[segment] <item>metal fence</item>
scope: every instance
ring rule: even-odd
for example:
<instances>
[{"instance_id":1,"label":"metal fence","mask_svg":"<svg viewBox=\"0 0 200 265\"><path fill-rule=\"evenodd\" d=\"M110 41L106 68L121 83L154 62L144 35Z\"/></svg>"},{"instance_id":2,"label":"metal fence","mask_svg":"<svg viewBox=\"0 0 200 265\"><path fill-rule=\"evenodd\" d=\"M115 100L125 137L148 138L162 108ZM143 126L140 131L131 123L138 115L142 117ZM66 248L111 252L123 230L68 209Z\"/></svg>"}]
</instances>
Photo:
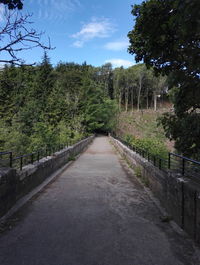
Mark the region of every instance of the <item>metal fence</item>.
<instances>
[{"instance_id":1,"label":"metal fence","mask_svg":"<svg viewBox=\"0 0 200 265\"><path fill-rule=\"evenodd\" d=\"M168 168L179 173L184 176L189 176L200 177L200 162L189 158L184 156L179 155L174 153L169 153L168 162Z\"/></svg>"},{"instance_id":2,"label":"metal fence","mask_svg":"<svg viewBox=\"0 0 200 265\"><path fill-rule=\"evenodd\" d=\"M112 137L118 140L128 147L128 148L132 150L141 156L146 159L155 166L159 168L161 170L170 170L183 176L198 178L200 181L200 162L178 154L172 153L173 152L168 153L168 157L166 154L166 158L163 158L159 156L157 156L151 153L146 150L139 148L127 142L121 138L114 135L112 135Z\"/></svg>"},{"instance_id":3,"label":"metal fence","mask_svg":"<svg viewBox=\"0 0 200 265\"><path fill-rule=\"evenodd\" d=\"M43 148L34 152L28 154L24 154L15 156L13 152L9 151L5 152L0 152L0 167L9 167L18 169L22 170L23 166L27 165L28 164L32 164L37 161L38 161L42 158L52 155L56 152L65 148L74 143L71 141L67 142L69 143L64 144L60 144L50 148Z\"/></svg>"}]
</instances>

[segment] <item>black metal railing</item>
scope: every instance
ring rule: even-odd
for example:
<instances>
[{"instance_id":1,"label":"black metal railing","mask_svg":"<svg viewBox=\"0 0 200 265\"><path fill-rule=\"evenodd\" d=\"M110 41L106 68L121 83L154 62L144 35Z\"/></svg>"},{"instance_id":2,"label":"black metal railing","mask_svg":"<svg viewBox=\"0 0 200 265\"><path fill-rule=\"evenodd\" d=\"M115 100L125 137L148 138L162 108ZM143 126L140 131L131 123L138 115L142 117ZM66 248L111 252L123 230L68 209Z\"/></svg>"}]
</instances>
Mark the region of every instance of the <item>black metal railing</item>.
<instances>
[{"instance_id":1,"label":"black metal railing","mask_svg":"<svg viewBox=\"0 0 200 265\"><path fill-rule=\"evenodd\" d=\"M141 156L146 159L155 166L159 168L159 169L166 170L168 167L168 160L157 155L153 154L150 152L146 150L129 143L130 142L128 142L117 136L113 136L112 134L112 138L113 137L121 142L125 145L130 149L135 152Z\"/></svg>"},{"instance_id":2,"label":"black metal railing","mask_svg":"<svg viewBox=\"0 0 200 265\"><path fill-rule=\"evenodd\" d=\"M41 148L41 149L34 152L28 154L24 154L15 156L13 152L9 151L5 152L0 152L0 167L9 167L18 169L22 170L23 166L30 164L32 164L37 161L39 162L39 160L43 158L54 154L54 153L59 151L69 146L75 143L74 142L72 139L67 142L67 143L54 146L50 148L49 147ZM81 138L79 141L82 140Z\"/></svg>"},{"instance_id":3,"label":"black metal railing","mask_svg":"<svg viewBox=\"0 0 200 265\"><path fill-rule=\"evenodd\" d=\"M190 176L188 175L195 176L200 176L200 162L189 158L184 156L179 155L174 153L169 153L168 162L168 168L177 172L184 176Z\"/></svg>"},{"instance_id":4,"label":"black metal railing","mask_svg":"<svg viewBox=\"0 0 200 265\"><path fill-rule=\"evenodd\" d=\"M166 158L160 157L162 156L155 155L149 152L148 151L138 147L131 144L119 137L115 135L110 135L114 138L118 140L128 147L128 148L132 150L141 156L146 159L155 166L159 168L161 170L170 170L176 173L178 173L182 176L195 177L200 177L200 162L181 155L170 152L171 153L166 154Z\"/></svg>"}]
</instances>

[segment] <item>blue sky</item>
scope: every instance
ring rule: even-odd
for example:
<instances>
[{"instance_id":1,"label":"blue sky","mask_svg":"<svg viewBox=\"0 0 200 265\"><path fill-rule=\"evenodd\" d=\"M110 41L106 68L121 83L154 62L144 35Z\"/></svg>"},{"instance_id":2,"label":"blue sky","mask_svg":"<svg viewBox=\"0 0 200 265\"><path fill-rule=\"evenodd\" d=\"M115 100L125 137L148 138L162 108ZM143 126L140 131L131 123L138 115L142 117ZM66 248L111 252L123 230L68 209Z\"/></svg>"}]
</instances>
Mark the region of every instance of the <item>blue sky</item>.
<instances>
[{"instance_id":1,"label":"blue sky","mask_svg":"<svg viewBox=\"0 0 200 265\"><path fill-rule=\"evenodd\" d=\"M126 67L131 66L134 62L134 56L127 53L128 42L127 35L128 31L132 29L134 22L131 13L131 5L142 2L140 0L57 0L25 0L23 12L28 12L33 14L31 20L35 23L31 26L39 31L46 31L42 39L44 43L50 36L51 45L56 48L48 53L52 63L54 65L60 61L81 63L85 61L95 66L99 66L107 62L111 62L114 67L122 65ZM27 63L38 62L40 61L43 53L42 50L36 49L21 54Z\"/></svg>"}]
</instances>

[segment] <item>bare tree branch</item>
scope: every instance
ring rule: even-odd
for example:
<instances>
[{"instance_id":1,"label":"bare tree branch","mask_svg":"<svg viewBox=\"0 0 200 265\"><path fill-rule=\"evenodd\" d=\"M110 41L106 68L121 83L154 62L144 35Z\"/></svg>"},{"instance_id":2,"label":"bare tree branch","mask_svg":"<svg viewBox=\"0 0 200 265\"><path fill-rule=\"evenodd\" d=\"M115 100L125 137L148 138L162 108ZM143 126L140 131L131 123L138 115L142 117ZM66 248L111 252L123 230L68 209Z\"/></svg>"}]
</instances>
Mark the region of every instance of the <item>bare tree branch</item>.
<instances>
[{"instance_id":1,"label":"bare tree branch","mask_svg":"<svg viewBox=\"0 0 200 265\"><path fill-rule=\"evenodd\" d=\"M18 56L18 52L25 50L29 50L34 48L39 47L45 50L48 49L55 49L51 47L50 39L48 37L48 45L42 43L41 39L44 33L45 32L38 32L34 29L30 27L32 23L29 19L33 15L29 14L24 15L18 11L15 10L13 11L5 9L5 15L4 20L0 22L0 63L10 63L17 64L24 63L23 59ZM5 59L1 58L3 53ZM8 56L11 59L7 59Z\"/></svg>"}]
</instances>

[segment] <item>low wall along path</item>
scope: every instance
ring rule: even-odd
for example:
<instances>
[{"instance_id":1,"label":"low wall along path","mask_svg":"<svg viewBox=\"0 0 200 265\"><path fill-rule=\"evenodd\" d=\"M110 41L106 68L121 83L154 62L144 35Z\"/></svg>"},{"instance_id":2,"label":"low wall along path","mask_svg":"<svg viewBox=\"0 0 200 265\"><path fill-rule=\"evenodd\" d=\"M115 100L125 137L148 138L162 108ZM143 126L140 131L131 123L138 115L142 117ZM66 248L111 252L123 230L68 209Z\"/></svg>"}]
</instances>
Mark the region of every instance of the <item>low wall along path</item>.
<instances>
[{"instance_id":1,"label":"low wall along path","mask_svg":"<svg viewBox=\"0 0 200 265\"><path fill-rule=\"evenodd\" d=\"M118 140L111 137L110 139L119 152L126 158L130 164L136 171L140 171L141 177L143 181L153 192L167 210L169 214L178 225L183 229L200 245L200 184L193 181L193 179L187 177L184 178L170 171L162 171L150 163L145 159L131 150Z\"/></svg>"},{"instance_id":2,"label":"low wall along path","mask_svg":"<svg viewBox=\"0 0 200 265\"><path fill-rule=\"evenodd\" d=\"M35 188L54 173L68 163L72 157L74 158L77 154L81 153L91 142L95 136L91 136L87 138L73 145L74 146L67 147L56 153L54 155L43 158L33 164L31 164L24 166L22 171L9 168L4 168L0 169L0 217L4 215L19 199Z\"/></svg>"}]
</instances>

